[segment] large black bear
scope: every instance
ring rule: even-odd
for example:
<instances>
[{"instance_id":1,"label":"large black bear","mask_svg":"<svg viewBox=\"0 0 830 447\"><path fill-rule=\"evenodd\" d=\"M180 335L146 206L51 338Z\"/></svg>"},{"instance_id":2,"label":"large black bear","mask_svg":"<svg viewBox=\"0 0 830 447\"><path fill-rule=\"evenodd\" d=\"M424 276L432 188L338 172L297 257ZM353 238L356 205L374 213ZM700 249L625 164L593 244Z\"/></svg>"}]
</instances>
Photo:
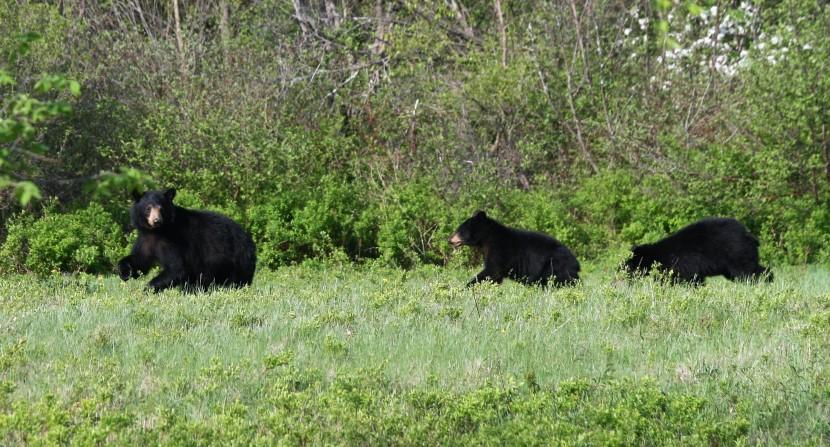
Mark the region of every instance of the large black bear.
<instances>
[{"instance_id":1,"label":"large black bear","mask_svg":"<svg viewBox=\"0 0 830 447\"><path fill-rule=\"evenodd\" d=\"M477 211L473 216L462 223L449 239L449 243L456 248L467 245L480 249L484 254L484 269L468 282L467 286L486 280L501 283L505 277L527 284L547 285L550 280L555 285L571 285L579 279L578 273L580 269L578 261L568 248L555 239L545 234L509 228L488 217L484 211Z\"/></svg>"},{"instance_id":2,"label":"large black bear","mask_svg":"<svg viewBox=\"0 0 830 447\"><path fill-rule=\"evenodd\" d=\"M124 281L147 273L155 264L163 269L147 286L156 292L172 287L180 287L187 290L203 290L212 285L219 286L237 287L251 284L256 266L255 246L252 239L239 224L224 216L210 212L191 210L177 206L173 202L176 192L173 188L163 192L153 191L134 195L135 201L130 213L131 222L138 232L138 237L130 255L120 260L118 264L120 276Z\"/></svg>"},{"instance_id":3,"label":"large black bear","mask_svg":"<svg viewBox=\"0 0 830 447\"><path fill-rule=\"evenodd\" d=\"M722 275L731 280L757 280L762 278L772 282L772 275L770 271L759 264L758 246L759 242L740 221L730 218L707 218L689 225L655 243L636 246L632 248L632 255L625 264L625 268L630 275L641 274L648 274L653 264L657 263L659 270L672 273L672 281L689 283L698 285L703 283L706 277Z\"/></svg>"}]
</instances>

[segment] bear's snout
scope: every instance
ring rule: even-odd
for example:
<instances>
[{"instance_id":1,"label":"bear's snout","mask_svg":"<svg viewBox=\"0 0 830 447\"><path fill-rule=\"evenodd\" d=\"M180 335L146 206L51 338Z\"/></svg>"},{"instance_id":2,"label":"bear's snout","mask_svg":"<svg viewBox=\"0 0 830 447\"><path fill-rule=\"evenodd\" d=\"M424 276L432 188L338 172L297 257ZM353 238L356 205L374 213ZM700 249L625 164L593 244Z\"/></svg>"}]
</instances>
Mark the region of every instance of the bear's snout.
<instances>
[{"instance_id":1,"label":"bear's snout","mask_svg":"<svg viewBox=\"0 0 830 447\"><path fill-rule=\"evenodd\" d=\"M458 248L462 246L464 242L458 233L459 232L454 232L448 241L454 248Z\"/></svg>"},{"instance_id":2,"label":"bear's snout","mask_svg":"<svg viewBox=\"0 0 830 447\"><path fill-rule=\"evenodd\" d=\"M161 207L151 207L147 216L147 222L150 227L155 228L163 223L163 218L161 212Z\"/></svg>"}]
</instances>

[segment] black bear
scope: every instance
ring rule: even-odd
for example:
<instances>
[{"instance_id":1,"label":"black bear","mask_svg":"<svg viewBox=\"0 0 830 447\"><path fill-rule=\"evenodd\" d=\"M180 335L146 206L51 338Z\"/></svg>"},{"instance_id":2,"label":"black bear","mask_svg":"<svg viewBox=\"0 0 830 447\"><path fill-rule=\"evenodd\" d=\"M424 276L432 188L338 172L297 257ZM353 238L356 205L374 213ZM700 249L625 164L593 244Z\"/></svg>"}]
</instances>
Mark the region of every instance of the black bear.
<instances>
[{"instance_id":1,"label":"black bear","mask_svg":"<svg viewBox=\"0 0 830 447\"><path fill-rule=\"evenodd\" d=\"M731 280L756 280L763 278L772 282L772 275L769 270L759 264L758 246L759 242L740 221L730 218L706 218L687 226L655 243L636 246L632 247L632 255L625 264L625 268L630 275L644 275L649 273L653 264L657 264L659 270L665 273L671 272L672 281L689 283L697 285L702 284L706 277L722 275Z\"/></svg>"},{"instance_id":2,"label":"black bear","mask_svg":"<svg viewBox=\"0 0 830 447\"><path fill-rule=\"evenodd\" d=\"M501 283L505 277L527 284L547 285L550 280L557 286L574 284L579 278L580 265L575 257L567 247L555 239L545 234L509 228L488 217L484 211L477 211L473 216L462 223L449 239L449 243L455 248L466 245L480 249L484 255L484 269L468 282L467 286L486 280Z\"/></svg>"},{"instance_id":3,"label":"black bear","mask_svg":"<svg viewBox=\"0 0 830 447\"><path fill-rule=\"evenodd\" d=\"M254 242L238 223L217 213L192 210L177 206L172 202L176 194L175 188L164 191L150 191L143 194L134 194L134 203L130 212L132 226L138 230L138 238L133 247L130 255L120 260L118 266L120 277L125 281L146 273L156 264L163 270L147 285L155 292L171 287L180 287L187 290L203 290L212 285L219 286L237 287L251 284L254 275L256 259Z\"/></svg>"}]
</instances>

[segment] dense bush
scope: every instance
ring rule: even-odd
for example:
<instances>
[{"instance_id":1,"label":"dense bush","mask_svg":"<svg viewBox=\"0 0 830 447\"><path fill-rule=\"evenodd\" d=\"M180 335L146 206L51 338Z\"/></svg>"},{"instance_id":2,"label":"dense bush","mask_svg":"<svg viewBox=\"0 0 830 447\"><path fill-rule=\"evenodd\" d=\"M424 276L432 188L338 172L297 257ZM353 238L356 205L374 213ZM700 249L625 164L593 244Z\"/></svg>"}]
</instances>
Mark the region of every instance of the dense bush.
<instances>
[{"instance_id":1,"label":"dense bush","mask_svg":"<svg viewBox=\"0 0 830 447\"><path fill-rule=\"evenodd\" d=\"M553 389L531 390L511 383L486 385L466 392L452 392L429 388L401 389L371 370L338 375L330 384L322 382L317 373L279 365L263 373L267 383L260 396L261 406L240 400L210 407L199 417L158 406L154 414L141 416L118 408L119 402L107 388L116 384L103 384L99 393L72 405L53 397L36 402L20 401L10 402L0 393L0 438L10 443L25 443L207 445L250 444L445 445L548 445L554 441L562 445L726 445L745 442L750 423L739 415L717 418L708 412L706 401L693 395L666 393L649 381L610 380L597 383L587 380L564 381ZM212 385L230 371L217 363ZM150 425L138 423L142 417L155 421Z\"/></svg>"},{"instance_id":2,"label":"dense bush","mask_svg":"<svg viewBox=\"0 0 830 447\"><path fill-rule=\"evenodd\" d=\"M316 187L310 190L276 191L263 198L260 203L240 212L245 216L241 221L246 222L257 244L259 265L274 267L300 261L310 257L324 257L337 253L349 254L357 259L372 254L375 247L376 234L373 210L368 205L366 190L358 183L333 175L327 175L320 179Z\"/></svg>"},{"instance_id":3,"label":"dense bush","mask_svg":"<svg viewBox=\"0 0 830 447\"><path fill-rule=\"evenodd\" d=\"M411 266L422 262L439 263L446 260L450 252L450 247L447 242L449 236L458 224L468 216L451 201L441 196L431 183L424 181L415 181L392 188L384 195L377 210L379 223L377 242L380 258L390 263L405 266Z\"/></svg>"},{"instance_id":4,"label":"dense bush","mask_svg":"<svg viewBox=\"0 0 830 447\"><path fill-rule=\"evenodd\" d=\"M15 218L8 224L8 234L0 249L0 268L4 273L28 271L43 274L58 271L104 273L112 271L112 267L119 257L123 255L127 242L122 228L102 206L93 202L88 207L66 214L47 211L40 219L29 215L22 215Z\"/></svg>"},{"instance_id":5,"label":"dense bush","mask_svg":"<svg viewBox=\"0 0 830 447\"><path fill-rule=\"evenodd\" d=\"M81 186L107 172L143 172L157 182L190 192L189 204L229 213L252 230L264 265L274 267L314 257L345 254L353 259L378 258L390 264L443 263L451 257L446 234L474 209L484 208L507 224L546 231L570 245L581 259L600 257L610 248L657 238L709 214L735 216L760 237L765 263L825 262L829 260L830 148L830 9L821 2L794 0L779 2L665 2L608 0L600 5L541 1L501 2L502 15L495 13L494 3L459 0L391 3L382 9L369 2L306 0L286 4L272 0L241 2L178 2L178 15L169 2L153 3L140 12L123 0L91 7L75 0L56 3L8 2L0 7L0 52L9 53L20 43L13 37L36 29L44 37L31 45L29 57L3 69L20 80L13 91L30 91L39 73L63 73L83 84L83 95L70 100L73 114L41 122L33 139L51 148L43 157L13 157L46 196L60 199L60 213L86 207L93 198ZM8 197L0 197L0 220L20 210ZM129 205L108 198L101 203L115 217Z\"/></svg>"}]
</instances>

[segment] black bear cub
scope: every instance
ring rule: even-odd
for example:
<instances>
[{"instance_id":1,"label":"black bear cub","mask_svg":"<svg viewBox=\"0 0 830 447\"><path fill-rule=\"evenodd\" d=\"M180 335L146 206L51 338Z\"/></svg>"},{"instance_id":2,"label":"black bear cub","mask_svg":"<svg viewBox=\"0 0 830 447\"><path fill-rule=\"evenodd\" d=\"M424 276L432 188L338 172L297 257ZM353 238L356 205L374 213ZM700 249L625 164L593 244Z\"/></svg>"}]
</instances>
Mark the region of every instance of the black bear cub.
<instances>
[{"instance_id":1,"label":"black bear cub","mask_svg":"<svg viewBox=\"0 0 830 447\"><path fill-rule=\"evenodd\" d=\"M203 290L211 286L237 287L251 284L256 266L255 246L250 236L234 221L217 213L192 210L176 206L173 202L176 192L174 188L163 191L150 191L143 194L134 194L134 203L130 213L132 226L138 230L138 237L130 255L120 260L118 266L121 279L126 280L145 274L156 264L163 270L147 285L155 292L171 287L180 287L187 290Z\"/></svg>"},{"instance_id":2,"label":"black bear cub","mask_svg":"<svg viewBox=\"0 0 830 447\"><path fill-rule=\"evenodd\" d=\"M759 264L758 246L759 242L740 221L730 218L707 218L689 225L655 243L636 246L632 248L632 255L625 264L625 268L630 275L647 275L655 262L661 272L672 273L672 281L696 284L702 284L706 277L722 275L730 280L757 280L763 278L767 281L772 281L772 275L770 271Z\"/></svg>"},{"instance_id":3,"label":"black bear cub","mask_svg":"<svg viewBox=\"0 0 830 447\"><path fill-rule=\"evenodd\" d=\"M477 211L473 216L462 223L449 239L449 243L456 248L466 245L480 249L484 255L484 269L468 282L467 287L487 279L500 284L505 277L527 284L547 285L550 280L554 285L571 285L579 279L580 266L576 258L567 247L555 239L545 234L509 228L488 217L484 211Z\"/></svg>"}]
</instances>

